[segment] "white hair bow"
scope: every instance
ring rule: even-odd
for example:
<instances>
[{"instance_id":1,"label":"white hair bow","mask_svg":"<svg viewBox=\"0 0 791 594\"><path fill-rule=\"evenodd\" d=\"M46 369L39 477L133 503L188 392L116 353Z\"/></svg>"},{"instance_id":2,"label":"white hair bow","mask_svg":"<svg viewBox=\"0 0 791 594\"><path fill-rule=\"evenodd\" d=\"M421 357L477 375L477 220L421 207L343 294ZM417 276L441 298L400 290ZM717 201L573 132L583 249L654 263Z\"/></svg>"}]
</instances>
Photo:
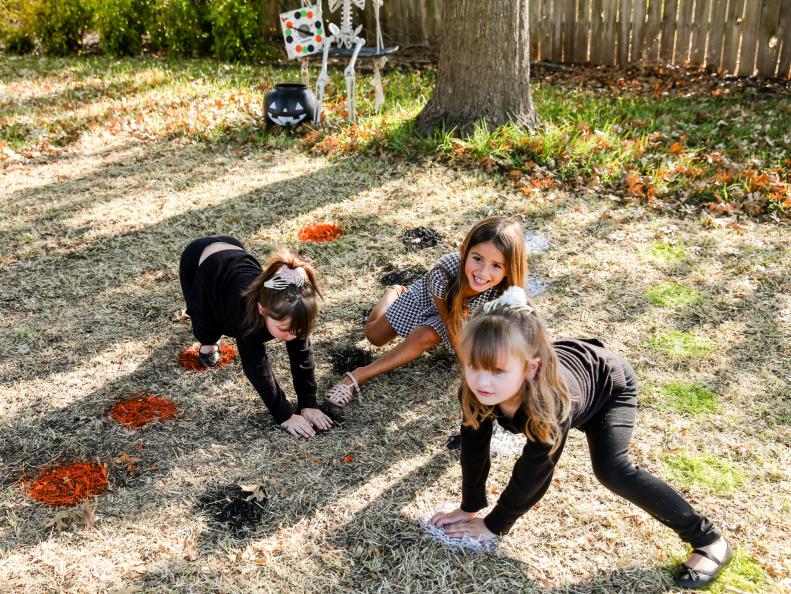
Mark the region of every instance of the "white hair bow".
<instances>
[{"instance_id":1,"label":"white hair bow","mask_svg":"<svg viewBox=\"0 0 791 594\"><path fill-rule=\"evenodd\" d=\"M511 286L498 298L483 305L483 309L486 314L491 313L496 309L500 307L508 307L517 311L522 311L529 314L535 311L533 307L528 304L527 300L527 296L523 288L518 286Z\"/></svg>"},{"instance_id":2,"label":"white hair bow","mask_svg":"<svg viewBox=\"0 0 791 594\"><path fill-rule=\"evenodd\" d=\"M276 290L282 290L286 288L290 285L294 285L297 287L302 287L306 280L306 274L303 268L291 268L284 264L273 277L264 282L264 287Z\"/></svg>"}]
</instances>

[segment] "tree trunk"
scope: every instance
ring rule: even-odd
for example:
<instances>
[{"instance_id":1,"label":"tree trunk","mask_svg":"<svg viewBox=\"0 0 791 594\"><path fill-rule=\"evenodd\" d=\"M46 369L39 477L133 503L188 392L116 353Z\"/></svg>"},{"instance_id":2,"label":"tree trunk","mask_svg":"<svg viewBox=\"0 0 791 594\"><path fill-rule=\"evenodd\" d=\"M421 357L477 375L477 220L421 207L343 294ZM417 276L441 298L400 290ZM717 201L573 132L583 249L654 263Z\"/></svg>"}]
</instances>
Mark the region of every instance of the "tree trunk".
<instances>
[{"instance_id":1,"label":"tree trunk","mask_svg":"<svg viewBox=\"0 0 791 594\"><path fill-rule=\"evenodd\" d=\"M530 42L528 0L444 0L443 5L441 44L436 86L433 96L418 117L417 124L419 132L427 134L437 127L456 128L459 134L469 134L477 122L485 120L490 130L509 122L531 127L539 121L530 95Z\"/></svg>"}]
</instances>

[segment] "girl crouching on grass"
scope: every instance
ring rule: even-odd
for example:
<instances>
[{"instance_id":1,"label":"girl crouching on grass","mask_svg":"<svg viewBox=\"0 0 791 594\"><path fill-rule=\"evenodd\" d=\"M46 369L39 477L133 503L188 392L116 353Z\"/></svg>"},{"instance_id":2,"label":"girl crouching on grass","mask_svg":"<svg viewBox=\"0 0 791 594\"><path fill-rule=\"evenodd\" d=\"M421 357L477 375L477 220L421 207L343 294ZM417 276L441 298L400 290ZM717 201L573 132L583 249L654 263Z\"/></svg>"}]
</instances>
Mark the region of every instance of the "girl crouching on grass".
<instances>
[{"instance_id":1,"label":"girl crouching on grass","mask_svg":"<svg viewBox=\"0 0 791 594\"><path fill-rule=\"evenodd\" d=\"M466 326L461 343L464 380L461 391L463 422L461 432L462 499L459 510L434 514L430 522L451 537L471 537L484 541L506 533L517 520L539 501L547 490L570 428L578 428L586 434L595 477L610 490L632 502L671 529L694 548L689 558L675 573L676 584L684 588L700 588L712 582L732 557L732 549L709 519L692 508L674 489L634 464L627 455L635 422L637 384L634 372L625 361L596 341L562 340L550 343L545 328L521 289L512 287L499 299L486 305ZM494 419L510 432L526 434L528 440L506 487L492 511L482 519L475 514L487 505L486 482L490 467L489 449Z\"/></svg>"},{"instance_id":2,"label":"girl crouching on grass","mask_svg":"<svg viewBox=\"0 0 791 594\"><path fill-rule=\"evenodd\" d=\"M462 322L471 312L502 294L511 285L523 286L527 272L527 266L523 229L517 221L503 217L490 217L476 224L468 233L458 252L449 253L438 260L433 269L407 289L399 285L387 287L382 297L368 316L365 333L367 339L376 346L383 346L400 335L404 340L370 364L347 373L344 378L327 393L326 398L335 405L344 406L350 402L354 394L359 395L361 384L414 360L427 350L441 343L451 351L457 351Z\"/></svg>"},{"instance_id":3,"label":"girl crouching on grass","mask_svg":"<svg viewBox=\"0 0 791 594\"><path fill-rule=\"evenodd\" d=\"M220 360L218 341L222 335L235 337L244 373L256 389L277 423L293 436L314 437L317 429L326 431L333 423L317 406L313 351L309 337L318 311L316 273L312 267L287 250L276 251L263 268L236 238L225 236L213 236L193 240L182 253L179 272L181 285L195 336L200 343L199 360L205 366L215 366ZM298 413L294 412L273 374L264 343L274 339L285 341L295 390L298 398Z\"/></svg>"}]
</instances>

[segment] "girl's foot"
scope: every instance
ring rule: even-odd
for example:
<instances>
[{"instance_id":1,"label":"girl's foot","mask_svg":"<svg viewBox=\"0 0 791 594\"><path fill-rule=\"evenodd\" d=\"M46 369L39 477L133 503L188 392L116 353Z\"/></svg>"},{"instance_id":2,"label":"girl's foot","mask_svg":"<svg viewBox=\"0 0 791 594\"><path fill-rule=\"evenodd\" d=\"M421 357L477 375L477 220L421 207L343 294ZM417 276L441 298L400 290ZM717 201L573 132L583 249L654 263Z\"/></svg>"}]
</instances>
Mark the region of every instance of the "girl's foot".
<instances>
[{"instance_id":1,"label":"girl's foot","mask_svg":"<svg viewBox=\"0 0 791 594\"><path fill-rule=\"evenodd\" d=\"M695 548L688 559L677 571L674 580L679 587L690 589L705 587L714 580L731 560L733 556L733 550L724 537L720 537L717 541L707 546Z\"/></svg>"},{"instance_id":2,"label":"girl's foot","mask_svg":"<svg viewBox=\"0 0 791 594\"><path fill-rule=\"evenodd\" d=\"M344 407L350 402L355 394L358 398L361 394L359 385L356 379L352 373L346 372L342 380L327 392L325 399L337 406Z\"/></svg>"},{"instance_id":3,"label":"girl's foot","mask_svg":"<svg viewBox=\"0 0 791 594\"><path fill-rule=\"evenodd\" d=\"M198 357L201 364L206 367L211 367L216 366L219 362L221 357L218 344L212 345L203 345L200 347Z\"/></svg>"}]
</instances>

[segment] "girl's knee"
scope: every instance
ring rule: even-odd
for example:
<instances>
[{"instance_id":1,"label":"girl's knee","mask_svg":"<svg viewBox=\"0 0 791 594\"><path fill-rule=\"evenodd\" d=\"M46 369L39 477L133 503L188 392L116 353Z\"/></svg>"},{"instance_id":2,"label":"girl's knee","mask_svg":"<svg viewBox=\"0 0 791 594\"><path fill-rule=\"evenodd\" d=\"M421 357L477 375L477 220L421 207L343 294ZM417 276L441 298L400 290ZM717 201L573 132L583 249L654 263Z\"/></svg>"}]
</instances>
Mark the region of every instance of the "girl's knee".
<instances>
[{"instance_id":1,"label":"girl's knee","mask_svg":"<svg viewBox=\"0 0 791 594\"><path fill-rule=\"evenodd\" d=\"M629 460L618 461L610 459L599 463L594 463L593 468L594 474L599 482L608 489L617 493L626 485L630 482L637 472L637 467Z\"/></svg>"},{"instance_id":2,"label":"girl's knee","mask_svg":"<svg viewBox=\"0 0 791 594\"><path fill-rule=\"evenodd\" d=\"M425 351L439 344L440 338L437 332L428 326L417 326L408 337L414 341L415 345Z\"/></svg>"}]
</instances>

